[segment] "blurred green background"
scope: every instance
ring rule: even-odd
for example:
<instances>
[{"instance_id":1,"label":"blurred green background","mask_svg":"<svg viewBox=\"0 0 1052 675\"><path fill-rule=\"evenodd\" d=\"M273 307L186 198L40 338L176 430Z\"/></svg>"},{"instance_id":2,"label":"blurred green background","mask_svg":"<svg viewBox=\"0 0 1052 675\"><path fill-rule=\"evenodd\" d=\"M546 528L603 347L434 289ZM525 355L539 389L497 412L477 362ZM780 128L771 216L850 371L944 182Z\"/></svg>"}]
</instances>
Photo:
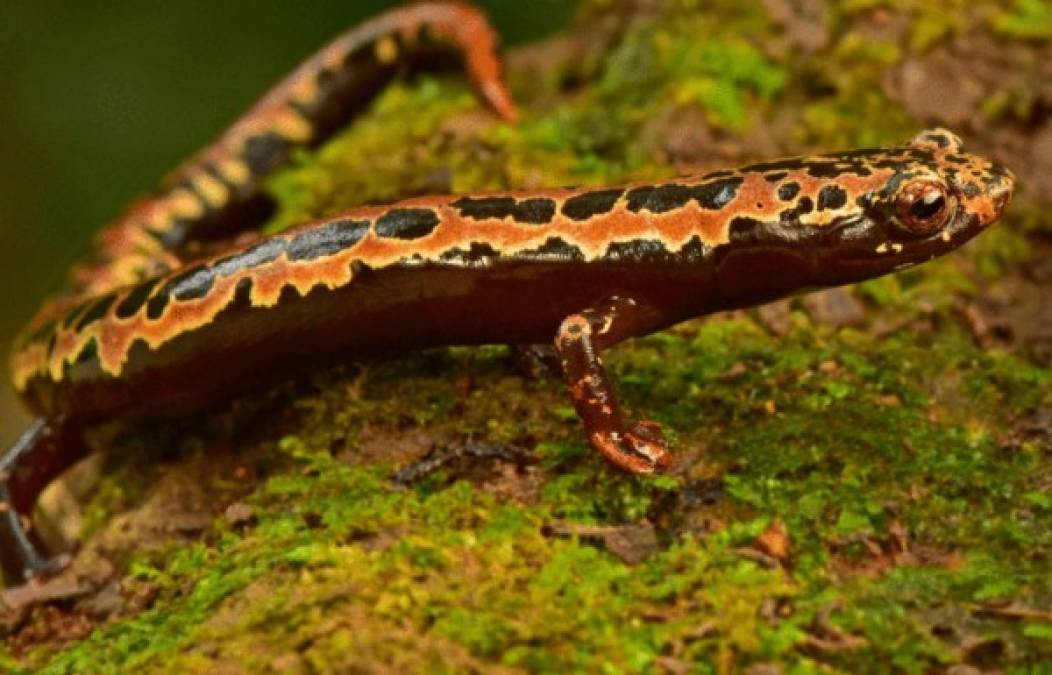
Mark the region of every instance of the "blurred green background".
<instances>
[{"instance_id":1,"label":"blurred green background","mask_svg":"<svg viewBox=\"0 0 1052 675\"><path fill-rule=\"evenodd\" d=\"M333 36L367 16L402 3L391 0L316 0L310 3L237 0L180 0L161 3L121 0L94 3L77 0L5 0L0 3L0 193L0 284L6 300L0 304L0 344L5 366L11 338L47 293L57 287L71 262L85 250L92 233L119 213L127 202L155 185L162 175L218 133L271 84ZM574 11L572 0L480 0L509 45L538 38L561 27ZM7 446L27 421L6 382L0 394L0 446Z\"/></svg>"}]
</instances>

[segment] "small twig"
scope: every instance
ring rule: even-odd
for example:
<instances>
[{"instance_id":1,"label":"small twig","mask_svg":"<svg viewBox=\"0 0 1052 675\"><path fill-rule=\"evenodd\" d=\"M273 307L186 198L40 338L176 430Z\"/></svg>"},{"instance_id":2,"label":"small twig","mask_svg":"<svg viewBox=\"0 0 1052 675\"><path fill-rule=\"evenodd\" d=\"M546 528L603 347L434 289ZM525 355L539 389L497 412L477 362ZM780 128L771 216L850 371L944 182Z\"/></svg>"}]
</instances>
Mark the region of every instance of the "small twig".
<instances>
[{"instance_id":1,"label":"small twig","mask_svg":"<svg viewBox=\"0 0 1052 675\"><path fill-rule=\"evenodd\" d=\"M1052 621L1052 611L1049 611L1026 607L1014 603L1000 607L988 605L971 607L971 611L976 614L997 616L1005 618L1044 621Z\"/></svg>"}]
</instances>

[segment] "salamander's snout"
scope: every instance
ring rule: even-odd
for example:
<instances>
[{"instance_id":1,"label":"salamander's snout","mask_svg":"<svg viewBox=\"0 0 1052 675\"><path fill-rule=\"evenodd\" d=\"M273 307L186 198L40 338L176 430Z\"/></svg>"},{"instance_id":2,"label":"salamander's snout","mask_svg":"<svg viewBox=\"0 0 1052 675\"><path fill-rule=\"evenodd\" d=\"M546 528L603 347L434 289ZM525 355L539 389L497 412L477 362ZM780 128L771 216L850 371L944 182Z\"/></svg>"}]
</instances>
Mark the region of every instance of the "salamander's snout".
<instances>
[{"instance_id":1,"label":"salamander's snout","mask_svg":"<svg viewBox=\"0 0 1052 675\"><path fill-rule=\"evenodd\" d=\"M1013 197L1015 186L1015 178L1011 171L999 163L983 160L976 160L977 170L966 173L968 177L959 188L962 194L964 209L976 216L975 222L981 229L991 225L1001 217Z\"/></svg>"},{"instance_id":2,"label":"salamander's snout","mask_svg":"<svg viewBox=\"0 0 1052 675\"><path fill-rule=\"evenodd\" d=\"M1014 193L1015 185L1015 177L1010 170L1003 166L998 164L993 164L991 172L993 179L989 188L989 197L995 210L995 218L1000 217L1006 208Z\"/></svg>"}]
</instances>

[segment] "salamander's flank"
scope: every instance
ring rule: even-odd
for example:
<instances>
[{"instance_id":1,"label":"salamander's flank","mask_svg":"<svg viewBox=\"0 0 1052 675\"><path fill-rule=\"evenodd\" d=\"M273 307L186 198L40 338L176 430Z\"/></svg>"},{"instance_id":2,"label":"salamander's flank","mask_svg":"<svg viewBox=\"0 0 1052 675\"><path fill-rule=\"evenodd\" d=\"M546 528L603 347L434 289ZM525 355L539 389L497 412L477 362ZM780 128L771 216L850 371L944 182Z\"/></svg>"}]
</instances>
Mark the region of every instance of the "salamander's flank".
<instances>
[{"instance_id":1,"label":"salamander's flank","mask_svg":"<svg viewBox=\"0 0 1052 675\"><path fill-rule=\"evenodd\" d=\"M445 44L461 55L483 101L508 121L516 115L501 78L494 34L477 11L461 2L428 2L391 12L351 31L301 66L209 147L176 172L159 195L141 202L100 234L92 260L74 269L71 294L47 303L18 339L12 365L15 385L39 420L0 462L0 552L11 580L57 567L34 549L18 515L28 513L41 489L83 453L83 430L109 419L167 419L207 408L245 391L355 356L446 345L555 343L575 408L592 445L614 465L637 474L660 470L672 459L658 425L624 420L598 353L630 337L657 331L694 316L761 303L805 289L856 282L931 259L964 243L1000 217L1014 186L1007 170L964 151L960 139L945 130L927 131L899 147L855 150L773 161L657 183L418 198L389 205L358 208L269 237L244 233L249 242L193 261L184 259L186 245L216 239L258 222L269 206L259 189L261 179L287 160L292 149L320 143L417 50Z\"/></svg>"}]
</instances>

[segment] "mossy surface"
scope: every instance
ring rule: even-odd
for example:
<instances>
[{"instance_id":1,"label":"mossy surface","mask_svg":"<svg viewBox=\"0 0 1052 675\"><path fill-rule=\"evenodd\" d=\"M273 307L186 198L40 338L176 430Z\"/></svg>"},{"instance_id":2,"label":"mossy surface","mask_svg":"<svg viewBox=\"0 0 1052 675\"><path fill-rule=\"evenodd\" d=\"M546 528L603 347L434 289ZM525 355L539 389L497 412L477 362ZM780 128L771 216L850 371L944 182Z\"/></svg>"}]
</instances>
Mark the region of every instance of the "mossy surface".
<instances>
[{"instance_id":1,"label":"mossy surface","mask_svg":"<svg viewBox=\"0 0 1052 675\"><path fill-rule=\"evenodd\" d=\"M102 537L116 512L138 509L166 472L198 476L213 516L234 502L249 517L217 516L201 535L116 547L122 596L143 598L64 649L30 648L0 662L42 672L338 672L398 668L406 672L934 672L961 663L1022 673L1052 670L1052 485L1049 481L1052 370L1020 353L979 343L960 309L1031 262L1052 219L1025 194L1014 214L963 252L851 290L864 315L844 327L799 299L782 305L778 322L757 311L705 318L623 345L609 355L625 406L663 423L681 460L673 476L638 478L616 473L586 446L559 381L521 379L508 368L503 347L443 350L346 368L188 426L159 464L157 440L124 437L87 512ZM776 149L832 148L902 141L923 125L881 85L889 68L969 31L1033 44L1050 37L1047 2L953 3L954 12L907 0L842 2L821 15L828 43L809 55L758 3L667 1L641 15L595 0L581 11L625 14L614 29L586 19L570 33L574 58L548 57L538 78L536 53L517 56L510 75L525 114L515 127L490 120L456 77L393 85L345 133L271 182L283 206L271 231L354 205L421 193L642 179ZM466 445L527 449L502 459L456 460L407 488L390 479L395 470L432 448ZM883 16L907 21L894 38L863 29ZM685 120L703 130L712 150L683 143ZM978 124L993 127L1017 114L1005 105ZM785 137L771 141L763 129L784 129Z\"/></svg>"}]
</instances>

